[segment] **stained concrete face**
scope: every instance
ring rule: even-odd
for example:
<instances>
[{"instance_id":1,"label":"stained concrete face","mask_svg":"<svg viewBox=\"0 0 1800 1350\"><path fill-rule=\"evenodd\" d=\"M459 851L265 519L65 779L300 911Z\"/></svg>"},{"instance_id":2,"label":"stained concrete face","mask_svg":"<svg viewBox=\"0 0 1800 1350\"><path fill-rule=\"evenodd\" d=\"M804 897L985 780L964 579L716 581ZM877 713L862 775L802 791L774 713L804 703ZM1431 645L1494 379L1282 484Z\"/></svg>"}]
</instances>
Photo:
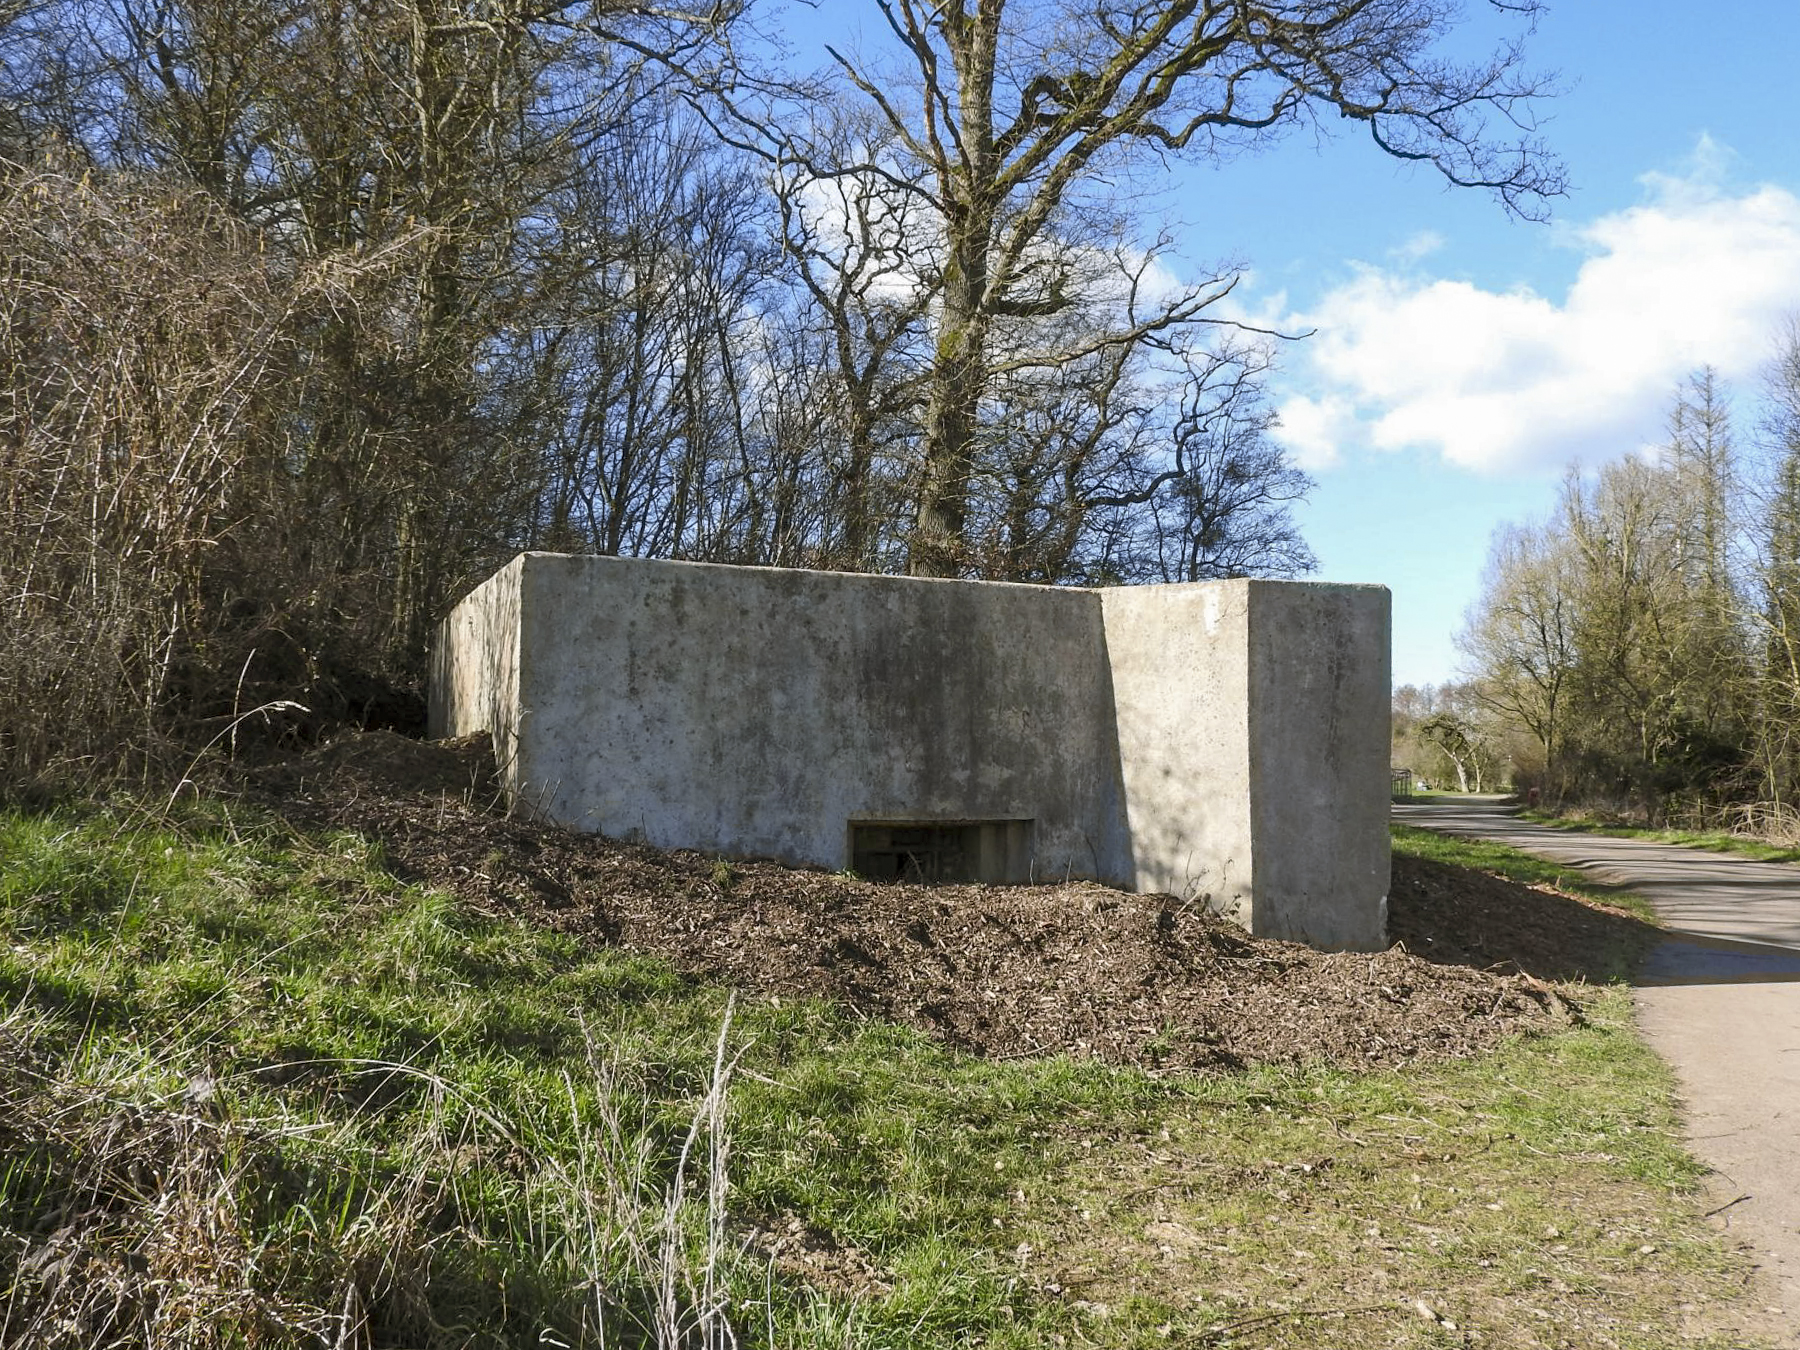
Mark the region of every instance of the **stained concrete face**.
<instances>
[{"instance_id":1,"label":"stained concrete face","mask_svg":"<svg viewBox=\"0 0 1800 1350\"><path fill-rule=\"evenodd\" d=\"M1133 889L1177 895L1250 927L1253 920L1255 846L1250 795L1250 730L1247 717L1249 602L1248 582L1110 588L1101 592L1114 694L1114 714L1134 864L1128 883Z\"/></svg>"},{"instance_id":2,"label":"stained concrete face","mask_svg":"<svg viewBox=\"0 0 1800 1350\"><path fill-rule=\"evenodd\" d=\"M1388 885L1389 593L1381 587L1244 580L1110 589L1101 591L1134 869L1131 886L1197 901L1259 935L1299 941L1327 949L1372 949L1384 945Z\"/></svg>"},{"instance_id":3,"label":"stained concrete face","mask_svg":"<svg viewBox=\"0 0 1800 1350\"><path fill-rule=\"evenodd\" d=\"M1390 871L1389 801L1390 689L1389 598L1385 588L1250 581L1247 723L1250 731L1250 799L1256 898L1250 926L1255 934L1292 938L1328 949L1364 947L1370 932L1384 932ZM1381 707L1371 708L1371 688L1382 691Z\"/></svg>"},{"instance_id":4,"label":"stained concrete face","mask_svg":"<svg viewBox=\"0 0 1800 1350\"><path fill-rule=\"evenodd\" d=\"M1387 878L1388 595L1384 589L1247 581L1089 590L525 553L469 596L440 627L433 665L433 734L494 733L507 786L518 804L551 820L653 844L841 869L855 862L896 877L1015 881L1086 877L1130 889L1171 892L1230 916L1257 933L1352 949L1382 946Z\"/></svg>"},{"instance_id":5,"label":"stained concrete face","mask_svg":"<svg viewBox=\"0 0 1800 1350\"><path fill-rule=\"evenodd\" d=\"M519 801L554 820L659 845L838 867L849 866L847 831L858 822L1029 821L1029 874L1121 877L1129 866L1107 668L1093 657L1102 644L1100 602L1091 592L531 553L516 561L518 599L475 593L446 623L445 648L470 640L504 651L514 640L495 636L488 617L518 610L517 702L510 784ZM451 671L482 670L472 718L459 696L445 699L443 730L457 735L487 724L494 708L488 690L505 687L507 663L461 657L443 662Z\"/></svg>"}]
</instances>

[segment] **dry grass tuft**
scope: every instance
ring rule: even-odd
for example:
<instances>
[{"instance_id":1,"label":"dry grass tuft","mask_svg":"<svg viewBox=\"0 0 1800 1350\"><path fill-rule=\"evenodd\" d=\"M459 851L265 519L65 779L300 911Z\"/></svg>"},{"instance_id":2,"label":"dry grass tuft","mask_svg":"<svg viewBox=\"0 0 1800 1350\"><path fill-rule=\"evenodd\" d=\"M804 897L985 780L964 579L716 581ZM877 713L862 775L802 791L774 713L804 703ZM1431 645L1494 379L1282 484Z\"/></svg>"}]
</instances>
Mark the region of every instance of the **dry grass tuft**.
<instances>
[{"instance_id":1,"label":"dry grass tuft","mask_svg":"<svg viewBox=\"0 0 1800 1350\"><path fill-rule=\"evenodd\" d=\"M230 1086L203 1075L183 1083L160 1081L154 1065L93 1064L84 1082L40 1046L37 1024L19 1009L0 1021L0 1156L9 1162L0 1198L0 1346L55 1350L210 1350L214 1347L510 1344L501 1325L455 1327L441 1321L453 1247L482 1252L503 1234L539 1255L538 1289L523 1281L521 1302L539 1317L539 1342L574 1347L620 1344L719 1350L738 1344L726 1296L727 1092L735 1064L729 1015L720 1029L712 1075L691 1117L671 1176L662 1168L657 1141L611 1106L635 1090L626 1067L589 1044L597 1097L567 1079L566 1107L578 1144L573 1161L532 1153L531 1129L505 1119L443 1079L396 1063L341 1066L369 1079L414 1078L447 1109L415 1141L414 1166L346 1189L294 1153L342 1165L366 1149L355 1122L244 1117L235 1109Z\"/></svg>"}]
</instances>

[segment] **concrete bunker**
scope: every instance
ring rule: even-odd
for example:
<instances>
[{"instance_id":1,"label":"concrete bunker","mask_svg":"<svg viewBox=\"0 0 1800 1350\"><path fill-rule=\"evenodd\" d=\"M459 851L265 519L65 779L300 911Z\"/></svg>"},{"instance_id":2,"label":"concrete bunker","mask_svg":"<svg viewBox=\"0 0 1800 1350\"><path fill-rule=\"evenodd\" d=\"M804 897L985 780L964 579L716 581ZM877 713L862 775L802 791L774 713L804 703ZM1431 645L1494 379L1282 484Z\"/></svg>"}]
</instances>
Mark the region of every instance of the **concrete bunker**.
<instances>
[{"instance_id":1,"label":"concrete bunker","mask_svg":"<svg viewBox=\"0 0 1800 1350\"><path fill-rule=\"evenodd\" d=\"M1384 946L1388 855L1389 600L1386 588L1252 580L1090 589L521 553L457 605L435 634L431 679L432 734L492 733L507 791L520 808L578 828L736 857L764 857L893 880L1017 882L1089 878L1126 889L1176 894L1265 935L1336 949Z\"/></svg>"}]
</instances>

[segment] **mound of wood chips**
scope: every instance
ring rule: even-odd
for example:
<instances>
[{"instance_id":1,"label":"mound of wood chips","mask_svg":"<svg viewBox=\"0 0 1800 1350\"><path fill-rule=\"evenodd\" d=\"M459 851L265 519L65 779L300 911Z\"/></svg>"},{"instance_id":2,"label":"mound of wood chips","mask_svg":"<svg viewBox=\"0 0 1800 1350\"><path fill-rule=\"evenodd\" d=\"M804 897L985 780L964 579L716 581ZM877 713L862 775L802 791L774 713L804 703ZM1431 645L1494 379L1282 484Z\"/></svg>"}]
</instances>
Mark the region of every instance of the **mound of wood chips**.
<instances>
[{"instance_id":1,"label":"mound of wood chips","mask_svg":"<svg viewBox=\"0 0 1800 1350\"><path fill-rule=\"evenodd\" d=\"M1000 1058L1063 1052L1158 1069L1207 1070L1274 1062L1370 1067L1475 1055L1511 1035L1580 1017L1580 978L1606 976L1652 931L1625 914L1474 872L1396 856L1390 906L1391 949L1375 954L1331 954L1252 936L1170 896L1128 894L1084 882L1025 887L883 885L769 863L730 863L691 852L666 852L506 816L484 771L485 740L429 746L376 732L341 742L304 760L260 775L259 797L298 824L342 826L378 838L400 874L451 890L482 911L520 915L600 944L661 956L687 975L763 998L828 998L863 1014L921 1027L957 1049Z\"/></svg>"}]
</instances>

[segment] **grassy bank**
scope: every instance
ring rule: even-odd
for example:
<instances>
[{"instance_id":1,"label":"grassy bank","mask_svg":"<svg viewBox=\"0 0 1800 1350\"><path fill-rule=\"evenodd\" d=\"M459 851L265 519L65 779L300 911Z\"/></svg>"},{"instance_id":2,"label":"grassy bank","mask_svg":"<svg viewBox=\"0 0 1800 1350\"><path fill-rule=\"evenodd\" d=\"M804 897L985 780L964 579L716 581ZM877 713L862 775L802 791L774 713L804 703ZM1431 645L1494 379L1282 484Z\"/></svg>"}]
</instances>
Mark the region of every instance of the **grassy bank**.
<instances>
[{"instance_id":1,"label":"grassy bank","mask_svg":"<svg viewBox=\"0 0 1800 1350\"><path fill-rule=\"evenodd\" d=\"M1377 1073L1290 1069L1165 1076L1064 1058L995 1061L951 1054L922 1033L847 1016L822 1003L737 1002L640 957L473 912L449 895L401 884L369 841L206 808L174 821L100 812L0 815L0 1344L54 1347L98 1344L424 1346L681 1344L887 1347L987 1345L1667 1346L1688 1314L1728 1296L1740 1271L1693 1214L1694 1165L1675 1143L1666 1071L1632 1037L1623 993L1593 989L1570 1025L1471 1061Z\"/></svg>"},{"instance_id":2,"label":"grassy bank","mask_svg":"<svg viewBox=\"0 0 1800 1350\"><path fill-rule=\"evenodd\" d=\"M1718 852L1730 853L1762 861L1800 862L1800 849L1775 845L1765 841L1721 831L1700 831L1677 829L1654 829L1598 817L1560 815L1534 810L1521 811L1521 817L1532 822L1565 831L1629 838L1636 838Z\"/></svg>"}]
</instances>

